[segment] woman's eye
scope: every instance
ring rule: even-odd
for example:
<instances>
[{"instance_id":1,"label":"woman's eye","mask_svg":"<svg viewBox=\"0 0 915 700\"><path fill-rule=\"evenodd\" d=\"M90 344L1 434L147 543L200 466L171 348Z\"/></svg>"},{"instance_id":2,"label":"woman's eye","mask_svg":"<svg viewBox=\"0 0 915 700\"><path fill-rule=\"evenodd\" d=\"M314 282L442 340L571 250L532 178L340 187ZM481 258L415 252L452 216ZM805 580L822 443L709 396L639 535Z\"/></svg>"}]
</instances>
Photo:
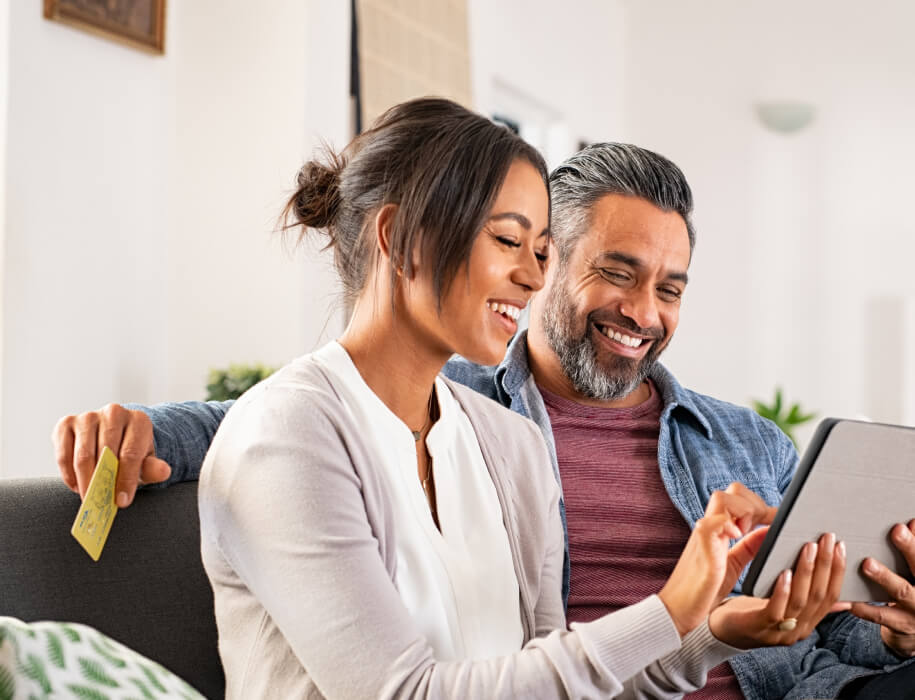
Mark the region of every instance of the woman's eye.
<instances>
[{"instance_id":1,"label":"woman's eye","mask_svg":"<svg viewBox=\"0 0 915 700\"><path fill-rule=\"evenodd\" d=\"M522 245L513 239L499 236L497 237L497 241L504 245L514 248L518 248Z\"/></svg>"},{"instance_id":2,"label":"woman's eye","mask_svg":"<svg viewBox=\"0 0 915 700\"><path fill-rule=\"evenodd\" d=\"M535 257L536 257L538 261L545 263L548 259L548 254L544 253L535 253Z\"/></svg>"}]
</instances>

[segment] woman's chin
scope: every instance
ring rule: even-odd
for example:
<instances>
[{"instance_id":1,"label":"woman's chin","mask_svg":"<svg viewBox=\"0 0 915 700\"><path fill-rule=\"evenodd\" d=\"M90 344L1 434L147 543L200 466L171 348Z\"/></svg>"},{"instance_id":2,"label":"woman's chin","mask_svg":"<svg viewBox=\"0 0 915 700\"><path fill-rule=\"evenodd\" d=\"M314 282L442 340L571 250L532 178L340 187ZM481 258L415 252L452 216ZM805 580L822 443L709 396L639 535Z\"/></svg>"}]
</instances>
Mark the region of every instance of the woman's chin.
<instances>
[{"instance_id":1,"label":"woman's chin","mask_svg":"<svg viewBox=\"0 0 915 700\"><path fill-rule=\"evenodd\" d=\"M494 366L500 364L506 355L507 343L489 343L484 346L475 343L474 347L460 348L454 351L464 358L476 364L484 366Z\"/></svg>"}]
</instances>

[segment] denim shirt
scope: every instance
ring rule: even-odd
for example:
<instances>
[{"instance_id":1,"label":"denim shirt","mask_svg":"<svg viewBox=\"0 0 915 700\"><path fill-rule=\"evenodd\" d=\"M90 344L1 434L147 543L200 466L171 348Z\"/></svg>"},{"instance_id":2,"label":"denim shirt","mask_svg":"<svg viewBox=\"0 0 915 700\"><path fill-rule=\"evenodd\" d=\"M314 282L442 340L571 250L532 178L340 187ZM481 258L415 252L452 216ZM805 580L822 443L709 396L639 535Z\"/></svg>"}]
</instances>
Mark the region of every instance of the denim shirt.
<instances>
[{"instance_id":1,"label":"denim shirt","mask_svg":"<svg viewBox=\"0 0 915 700\"><path fill-rule=\"evenodd\" d=\"M663 404L658 445L658 461L661 478L672 501L691 527L701 518L712 492L726 488L733 481L741 481L773 506L778 504L797 467L798 455L791 441L772 423L751 410L682 388L667 369L656 362L650 376L661 393ZM855 678L897 668L902 662L883 644L878 626L845 613L829 615L808 638L792 646L756 649L731 658L731 665L748 700L824 698L836 697L841 688ZM548 446L557 480L562 484L553 435L545 405L529 368L527 349L527 332L523 330L510 343L504 360L496 367L482 367L456 355L445 366L442 373L532 420L539 428ZM197 479L207 449L223 416L233 403L227 402L164 404L152 407L130 406L146 411L154 422L156 455L170 464L173 470L168 483ZM570 567L566 532L566 553L563 571L563 601L568 599ZM559 501L564 529L566 522L564 503Z\"/></svg>"}]
</instances>

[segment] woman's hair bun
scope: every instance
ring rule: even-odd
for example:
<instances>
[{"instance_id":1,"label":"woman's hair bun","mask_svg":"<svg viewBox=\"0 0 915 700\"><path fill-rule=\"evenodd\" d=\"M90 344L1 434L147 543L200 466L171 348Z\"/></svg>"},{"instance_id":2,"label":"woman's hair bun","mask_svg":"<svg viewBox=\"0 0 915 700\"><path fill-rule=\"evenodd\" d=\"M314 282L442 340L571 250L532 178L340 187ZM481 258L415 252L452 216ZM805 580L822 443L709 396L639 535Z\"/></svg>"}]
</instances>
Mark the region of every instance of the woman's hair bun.
<instances>
[{"instance_id":1,"label":"woman's hair bun","mask_svg":"<svg viewBox=\"0 0 915 700\"><path fill-rule=\"evenodd\" d=\"M340 207L340 176L343 166L342 159L329 151L326 162L311 160L303 165L296 178L297 189L289 203L289 212L297 223L307 228L326 229L332 227L336 220Z\"/></svg>"}]
</instances>

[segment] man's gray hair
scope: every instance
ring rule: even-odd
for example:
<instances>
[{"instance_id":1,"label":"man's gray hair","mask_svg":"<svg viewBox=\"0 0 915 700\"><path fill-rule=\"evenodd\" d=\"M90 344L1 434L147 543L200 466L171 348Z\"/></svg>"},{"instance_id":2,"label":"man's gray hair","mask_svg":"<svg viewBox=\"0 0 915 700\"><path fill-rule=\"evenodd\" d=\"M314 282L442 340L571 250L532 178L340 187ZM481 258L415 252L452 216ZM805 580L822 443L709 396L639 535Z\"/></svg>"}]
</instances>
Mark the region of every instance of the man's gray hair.
<instances>
[{"instance_id":1,"label":"man's gray hair","mask_svg":"<svg viewBox=\"0 0 915 700\"><path fill-rule=\"evenodd\" d=\"M693 203L691 190L682 172L673 162L658 154L635 145L616 143L596 143L585 148L572 156L554 170L550 177L552 208L552 236L559 252L560 263L566 263L576 241L589 225L591 209L598 200L607 194L621 194L642 198L666 212L674 211L680 214L686 224L691 253L695 243L695 232L691 218Z\"/></svg>"}]
</instances>

